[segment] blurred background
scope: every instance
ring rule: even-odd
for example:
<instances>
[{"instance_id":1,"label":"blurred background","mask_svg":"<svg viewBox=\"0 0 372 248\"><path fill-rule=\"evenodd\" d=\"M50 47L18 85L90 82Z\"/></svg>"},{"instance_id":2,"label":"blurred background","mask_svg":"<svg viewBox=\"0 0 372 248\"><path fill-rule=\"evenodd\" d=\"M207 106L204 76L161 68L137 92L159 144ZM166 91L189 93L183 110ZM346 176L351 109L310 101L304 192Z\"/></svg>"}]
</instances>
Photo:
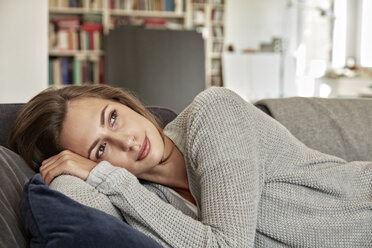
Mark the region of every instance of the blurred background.
<instances>
[{"instance_id":1,"label":"blurred background","mask_svg":"<svg viewBox=\"0 0 372 248\"><path fill-rule=\"evenodd\" d=\"M49 0L0 0L0 103L25 102L40 91L50 86L62 87L66 85L104 83L133 91L145 104L167 106L179 112L190 103L194 96L204 89L213 86L230 88L247 100L253 102L263 98L273 98L297 96L312 97L372 97L372 30L369 26L372 10L372 2L367 0Z\"/></svg>"}]
</instances>

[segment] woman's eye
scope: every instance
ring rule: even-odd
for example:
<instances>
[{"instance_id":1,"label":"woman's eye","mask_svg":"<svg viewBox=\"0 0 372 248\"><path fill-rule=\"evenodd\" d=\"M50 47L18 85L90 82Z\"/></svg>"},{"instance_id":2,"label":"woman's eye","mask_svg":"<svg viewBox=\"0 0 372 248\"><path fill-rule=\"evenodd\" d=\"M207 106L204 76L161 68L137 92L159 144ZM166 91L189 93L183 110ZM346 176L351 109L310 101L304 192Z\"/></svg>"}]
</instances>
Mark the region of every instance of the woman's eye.
<instances>
[{"instance_id":1,"label":"woman's eye","mask_svg":"<svg viewBox=\"0 0 372 248\"><path fill-rule=\"evenodd\" d=\"M109 120L109 121L111 127L115 122L117 118L117 112L115 109L111 114Z\"/></svg>"},{"instance_id":2,"label":"woman's eye","mask_svg":"<svg viewBox=\"0 0 372 248\"><path fill-rule=\"evenodd\" d=\"M99 159L103 154L105 150L106 144L107 143L103 143L103 144L99 146L96 154L96 158Z\"/></svg>"}]
</instances>

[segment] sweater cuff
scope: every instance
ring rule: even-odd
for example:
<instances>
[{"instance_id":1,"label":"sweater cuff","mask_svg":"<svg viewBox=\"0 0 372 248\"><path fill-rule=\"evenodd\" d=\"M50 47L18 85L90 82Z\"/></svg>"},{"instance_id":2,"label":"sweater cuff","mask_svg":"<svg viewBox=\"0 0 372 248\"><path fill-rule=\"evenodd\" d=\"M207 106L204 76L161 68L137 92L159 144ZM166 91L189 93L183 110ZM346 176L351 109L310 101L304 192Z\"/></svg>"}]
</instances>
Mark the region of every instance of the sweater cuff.
<instances>
[{"instance_id":1,"label":"sweater cuff","mask_svg":"<svg viewBox=\"0 0 372 248\"><path fill-rule=\"evenodd\" d=\"M86 178L86 182L95 188L96 188L106 180L109 175L120 168L112 165L108 162L107 161L103 161L99 163L98 163L89 174L87 180Z\"/></svg>"},{"instance_id":2,"label":"sweater cuff","mask_svg":"<svg viewBox=\"0 0 372 248\"><path fill-rule=\"evenodd\" d=\"M94 169L90 173L86 181L89 184L100 192L103 193L108 191L119 184L126 188L128 187L128 185L135 181L138 182L138 179L131 173L124 168L111 165L108 161L103 161L98 163Z\"/></svg>"}]
</instances>

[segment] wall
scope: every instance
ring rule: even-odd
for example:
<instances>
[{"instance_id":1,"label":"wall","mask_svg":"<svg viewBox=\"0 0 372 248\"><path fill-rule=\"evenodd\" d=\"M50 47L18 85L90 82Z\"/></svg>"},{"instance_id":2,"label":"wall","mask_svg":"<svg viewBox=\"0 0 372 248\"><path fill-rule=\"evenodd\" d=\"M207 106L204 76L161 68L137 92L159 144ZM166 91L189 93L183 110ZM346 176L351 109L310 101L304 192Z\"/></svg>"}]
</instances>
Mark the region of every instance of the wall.
<instances>
[{"instance_id":1,"label":"wall","mask_svg":"<svg viewBox=\"0 0 372 248\"><path fill-rule=\"evenodd\" d=\"M236 52L224 55L224 85L229 88L229 84L238 91L240 86L242 90L250 91L243 94L253 96L250 100L256 100L261 98L274 97L303 96L313 96L317 93L315 79L324 75L330 55L331 44L330 39L332 18L328 15L331 5L331 0L232 0L226 2L226 33L225 40L227 45L232 45ZM233 56L239 57L244 49L256 50L255 57L266 56L266 52L259 52L261 43L271 43L273 38L281 38L284 44L284 50L279 61L273 56L269 66L259 66L260 70L252 70L242 67L241 63L234 61ZM268 80L266 73L274 75L279 70L278 81ZM248 71L253 73L240 78L234 76L242 75ZM230 72L225 68L234 68L234 73ZM241 67L240 73L235 69ZM235 78L229 77L232 73Z\"/></svg>"},{"instance_id":2,"label":"wall","mask_svg":"<svg viewBox=\"0 0 372 248\"><path fill-rule=\"evenodd\" d=\"M263 98L296 95L297 91L295 83L295 56L294 52L298 46L299 35L298 30L301 25L296 9L287 5L292 1L284 0L231 0L226 2L226 23L225 40L227 45L233 45L235 52L232 54L224 54L223 62L224 64L224 85L229 88L235 91L247 100L254 101ZM260 43L271 43L274 37L280 37L285 43L286 53L278 59L278 54L258 53L251 55L241 53L245 49L260 50ZM240 59L245 56L252 68L243 68L248 64L241 63ZM262 66L262 59L268 63L267 67ZM272 80L273 74L276 79ZM228 70L233 67L233 71Z\"/></svg>"},{"instance_id":3,"label":"wall","mask_svg":"<svg viewBox=\"0 0 372 248\"><path fill-rule=\"evenodd\" d=\"M287 15L286 0L230 0L226 2L226 44L233 44L237 52L247 48L255 49L259 49L259 43L262 42L270 43L273 36L282 36L288 27L286 20Z\"/></svg>"},{"instance_id":4,"label":"wall","mask_svg":"<svg viewBox=\"0 0 372 248\"><path fill-rule=\"evenodd\" d=\"M0 97L0 103L23 102L27 101L36 94L47 87L48 51L47 35L48 19L48 1L44 0L0 0Z\"/></svg>"}]
</instances>

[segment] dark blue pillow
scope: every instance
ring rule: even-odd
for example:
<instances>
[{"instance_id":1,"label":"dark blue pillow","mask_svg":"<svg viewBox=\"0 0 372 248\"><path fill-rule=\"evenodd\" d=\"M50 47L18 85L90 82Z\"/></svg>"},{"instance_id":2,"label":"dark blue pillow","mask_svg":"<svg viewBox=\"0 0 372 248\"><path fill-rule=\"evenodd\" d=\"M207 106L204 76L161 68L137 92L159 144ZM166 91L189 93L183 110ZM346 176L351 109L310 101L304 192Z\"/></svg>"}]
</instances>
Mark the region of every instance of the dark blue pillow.
<instances>
[{"instance_id":1,"label":"dark blue pillow","mask_svg":"<svg viewBox=\"0 0 372 248\"><path fill-rule=\"evenodd\" d=\"M56 191L50 189L43 181L39 173L37 174L25 185L20 205L20 215L26 232L30 240L30 247L70 247L132 247L162 247L151 238L140 232L134 229L127 224L110 215L96 209L85 206Z\"/></svg>"}]
</instances>

